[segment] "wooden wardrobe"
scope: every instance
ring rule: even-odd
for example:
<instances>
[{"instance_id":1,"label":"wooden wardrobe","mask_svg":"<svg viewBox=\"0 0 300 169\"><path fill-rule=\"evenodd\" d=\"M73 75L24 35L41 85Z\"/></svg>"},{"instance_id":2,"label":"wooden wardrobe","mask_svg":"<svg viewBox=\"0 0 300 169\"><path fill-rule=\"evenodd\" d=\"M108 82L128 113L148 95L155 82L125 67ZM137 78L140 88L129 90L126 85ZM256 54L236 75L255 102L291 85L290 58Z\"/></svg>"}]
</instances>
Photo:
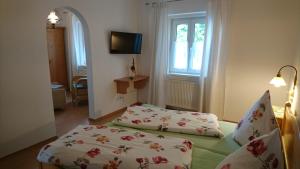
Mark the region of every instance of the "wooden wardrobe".
<instances>
[{"instance_id":1,"label":"wooden wardrobe","mask_svg":"<svg viewBox=\"0 0 300 169\"><path fill-rule=\"evenodd\" d=\"M55 28L47 28L47 38L48 52L51 81L51 83L57 83L63 85L64 85L65 89L69 90L68 79L67 70L67 66L65 50L65 28L63 27L57 27Z\"/></svg>"}]
</instances>

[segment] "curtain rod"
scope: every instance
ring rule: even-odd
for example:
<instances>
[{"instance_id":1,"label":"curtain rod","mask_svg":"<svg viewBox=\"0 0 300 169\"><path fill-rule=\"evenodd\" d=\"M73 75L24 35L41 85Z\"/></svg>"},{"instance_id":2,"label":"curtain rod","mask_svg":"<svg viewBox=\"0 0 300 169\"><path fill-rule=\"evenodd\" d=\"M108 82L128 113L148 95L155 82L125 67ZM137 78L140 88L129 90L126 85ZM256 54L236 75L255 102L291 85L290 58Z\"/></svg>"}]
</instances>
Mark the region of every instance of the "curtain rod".
<instances>
[{"instance_id":1,"label":"curtain rod","mask_svg":"<svg viewBox=\"0 0 300 169\"><path fill-rule=\"evenodd\" d=\"M166 3L172 2L176 2L183 1L185 0L169 0L165 2L168 2ZM152 3L150 3L148 2L144 4L147 5L153 5L158 3L156 2L150 2Z\"/></svg>"}]
</instances>

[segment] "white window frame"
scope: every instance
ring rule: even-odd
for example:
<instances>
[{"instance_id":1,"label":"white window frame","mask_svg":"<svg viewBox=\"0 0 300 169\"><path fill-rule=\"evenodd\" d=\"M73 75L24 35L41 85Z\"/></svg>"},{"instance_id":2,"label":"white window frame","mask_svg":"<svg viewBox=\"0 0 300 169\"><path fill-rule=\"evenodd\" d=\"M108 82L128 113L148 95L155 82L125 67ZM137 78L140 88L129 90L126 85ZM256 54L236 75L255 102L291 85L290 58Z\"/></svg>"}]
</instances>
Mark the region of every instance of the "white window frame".
<instances>
[{"instance_id":1,"label":"white window frame","mask_svg":"<svg viewBox=\"0 0 300 169\"><path fill-rule=\"evenodd\" d=\"M169 16L170 21L171 25L170 38L170 45L168 67L168 73L169 75L190 76L200 76L200 72L192 70L190 65L192 64L191 61L191 49L193 44L195 31L195 27L190 25L194 25L197 23L203 23L207 25L205 13L199 13L201 14L196 14L190 15L192 14L186 14ZM188 64L187 69L177 69L173 67L174 65L174 57L173 53L174 51L172 50L174 46L173 42L176 40L177 36L177 26L181 24L188 24L188 52Z\"/></svg>"}]
</instances>

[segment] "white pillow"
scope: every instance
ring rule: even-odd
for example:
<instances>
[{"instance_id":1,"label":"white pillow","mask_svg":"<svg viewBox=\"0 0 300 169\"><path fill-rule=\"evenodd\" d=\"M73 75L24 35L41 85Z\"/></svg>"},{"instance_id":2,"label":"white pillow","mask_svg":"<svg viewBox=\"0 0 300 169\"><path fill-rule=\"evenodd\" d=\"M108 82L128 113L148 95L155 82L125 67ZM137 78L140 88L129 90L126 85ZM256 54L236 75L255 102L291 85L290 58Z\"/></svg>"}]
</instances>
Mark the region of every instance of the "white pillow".
<instances>
[{"instance_id":1,"label":"white pillow","mask_svg":"<svg viewBox=\"0 0 300 169\"><path fill-rule=\"evenodd\" d=\"M266 91L263 96L259 99L245 115L238 124L233 134L233 137L235 141L241 145L243 145L256 138L265 134L267 134L279 126L277 124L276 122L270 99L270 95L269 91Z\"/></svg>"},{"instance_id":2,"label":"white pillow","mask_svg":"<svg viewBox=\"0 0 300 169\"><path fill-rule=\"evenodd\" d=\"M260 137L253 140L225 158L215 169L284 169L284 157L283 153L282 148L279 129L275 129L274 131L269 134Z\"/></svg>"}]
</instances>

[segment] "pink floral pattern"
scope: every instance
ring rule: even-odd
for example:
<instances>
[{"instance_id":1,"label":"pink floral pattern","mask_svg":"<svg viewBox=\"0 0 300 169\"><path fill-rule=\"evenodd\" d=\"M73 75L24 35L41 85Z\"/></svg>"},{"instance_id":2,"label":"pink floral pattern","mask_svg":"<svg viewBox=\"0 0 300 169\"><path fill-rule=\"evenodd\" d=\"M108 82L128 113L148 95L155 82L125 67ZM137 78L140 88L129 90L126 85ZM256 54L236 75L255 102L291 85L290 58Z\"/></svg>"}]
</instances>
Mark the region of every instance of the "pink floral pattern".
<instances>
[{"instance_id":1,"label":"pink floral pattern","mask_svg":"<svg viewBox=\"0 0 300 169\"><path fill-rule=\"evenodd\" d=\"M134 136L122 136L121 138L122 140L131 141L136 138L132 137Z\"/></svg>"},{"instance_id":2,"label":"pink floral pattern","mask_svg":"<svg viewBox=\"0 0 300 169\"><path fill-rule=\"evenodd\" d=\"M188 140L184 140L183 144L187 146L186 147L189 149L192 149L192 143Z\"/></svg>"},{"instance_id":3,"label":"pink floral pattern","mask_svg":"<svg viewBox=\"0 0 300 169\"><path fill-rule=\"evenodd\" d=\"M84 144L84 141L82 140L77 140L76 143L79 144Z\"/></svg>"},{"instance_id":4,"label":"pink floral pattern","mask_svg":"<svg viewBox=\"0 0 300 169\"><path fill-rule=\"evenodd\" d=\"M254 140L254 139L270 132L274 129L278 127L276 123L275 121L274 123L275 116L273 112L270 99L270 95L269 91L266 91L262 97L257 101L239 122L233 135L235 141L242 145L244 145L250 141Z\"/></svg>"},{"instance_id":5,"label":"pink floral pattern","mask_svg":"<svg viewBox=\"0 0 300 169\"><path fill-rule=\"evenodd\" d=\"M256 138L252 141L245 145L235 152L231 154L227 157L220 163L216 169L251 169L255 168L260 169L284 169L284 161L281 144L281 140L280 136L279 129L276 129L269 134Z\"/></svg>"},{"instance_id":6,"label":"pink floral pattern","mask_svg":"<svg viewBox=\"0 0 300 169\"><path fill-rule=\"evenodd\" d=\"M220 168L222 169L230 169L231 165L229 164L225 164L225 165Z\"/></svg>"},{"instance_id":7,"label":"pink floral pattern","mask_svg":"<svg viewBox=\"0 0 300 169\"><path fill-rule=\"evenodd\" d=\"M260 120L258 119L262 118L263 114L263 112L258 109L259 110L257 110L252 113L252 117L250 119L251 123L252 122L256 120ZM264 105L262 104L259 106L264 107Z\"/></svg>"},{"instance_id":8,"label":"pink floral pattern","mask_svg":"<svg viewBox=\"0 0 300 169\"><path fill-rule=\"evenodd\" d=\"M182 152L186 152L192 149L192 143L190 141L186 140L182 143L183 144L177 145L174 147L178 149Z\"/></svg>"},{"instance_id":9,"label":"pink floral pattern","mask_svg":"<svg viewBox=\"0 0 300 169\"><path fill-rule=\"evenodd\" d=\"M96 128L99 129L106 129L108 127L104 125L96 125Z\"/></svg>"},{"instance_id":10,"label":"pink floral pattern","mask_svg":"<svg viewBox=\"0 0 300 169\"><path fill-rule=\"evenodd\" d=\"M251 142L247 145L247 150L252 153L255 157L262 155L267 149L266 145L264 144L263 140L259 139L260 140L255 140Z\"/></svg>"},{"instance_id":11,"label":"pink floral pattern","mask_svg":"<svg viewBox=\"0 0 300 169\"><path fill-rule=\"evenodd\" d=\"M155 164L166 163L168 162L167 158L159 156L155 156L157 157L153 157L152 159Z\"/></svg>"},{"instance_id":12,"label":"pink floral pattern","mask_svg":"<svg viewBox=\"0 0 300 169\"><path fill-rule=\"evenodd\" d=\"M175 169L189 169L189 167L187 166L180 166L178 165L173 168Z\"/></svg>"},{"instance_id":13,"label":"pink floral pattern","mask_svg":"<svg viewBox=\"0 0 300 169\"><path fill-rule=\"evenodd\" d=\"M143 123L142 122L142 121L137 119L136 120L132 120L132 123L137 124Z\"/></svg>"},{"instance_id":14,"label":"pink floral pattern","mask_svg":"<svg viewBox=\"0 0 300 169\"><path fill-rule=\"evenodd\" d=\"M180 121L176 123L178 124L176 125L183 127L186 125L186 122Z\"/></svg>"},{"instance_id":15,"label":"pink floral pattern","mask_svg":"<svg viewBox=\"0 0 300 169\"><path fill-rule=\"evenodd\" d=\"M216 116L212 114L196 112L182 111L163 109L156 107L133 106L134 107L128 107L126 112L120 117L114 120L114 124L130 127L146 129L175 132L182 133L198 135L204 135L218 137L223 137L223 132L220 130L218 120Z\"/></svg>"},{"instance_id":16,"label":"pink floral pattern","mask_svg":"<svg viewBox=\"0 0 300 169\"><path fill-rule=\"evenodd\" d=\"M87 169L101 169L126 169L130 168L137 169L147 169L151 168L166 169L172 169L180 167L191 168L192 144L189 140L179 138L175 138L159 135L159 136L138 131L109 127L104 125L100 126L87 125L78 127L64 136L53 142L44 146L37 157L40 162L52 164L61 167Z\"/></svg>"},{"instance_id":17,"label":"pink floral pattern","mask_svg":"<svg viewBox=\"0 0 300 169\"><path fill-rule=\"evenodd\" d=\"M95 155L96 157L99 153L100 155L100 149L98 148L94 148L90 150L86 153L89 157L94 158L95 158Z\"/></svg>"}]
</instances>

